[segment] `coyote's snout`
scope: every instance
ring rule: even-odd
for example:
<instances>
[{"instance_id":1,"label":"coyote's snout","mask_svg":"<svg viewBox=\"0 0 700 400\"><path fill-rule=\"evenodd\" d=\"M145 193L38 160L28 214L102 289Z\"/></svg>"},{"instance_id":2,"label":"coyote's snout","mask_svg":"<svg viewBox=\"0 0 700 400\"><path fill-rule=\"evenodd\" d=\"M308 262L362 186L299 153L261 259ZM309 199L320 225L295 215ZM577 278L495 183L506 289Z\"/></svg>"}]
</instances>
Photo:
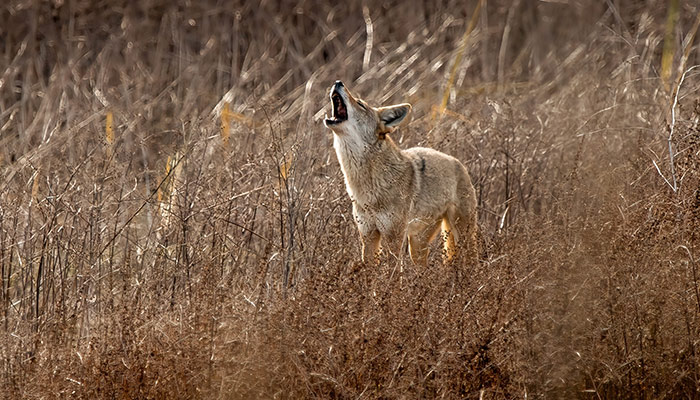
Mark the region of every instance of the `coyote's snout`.
<instances>
[{"instance_id":1,"label":"coyote's snout","mask_svg":"<svg viewBox=\"0 0 700 400\"><path fill-rule=\"evenodd\" d=\"M462 163L453 157L432 149L417 147L401 151L387 134L408 121L412 106L408 103L375 108L354 96L337 80L330 90L332 116L325 119L325 125L334 132L334 146L345 180L347 191L353 203L353 213L362 241L362 257L364 261L379 254L381 241L395 254L400 254L402 239L407 238L412 260L418 264L426 264L430 244L442 227L446 261L456 254L456 243L461 243L473 259L477 257L476 240L476 195L468 173Z\"/></svg>"}]
</instances>

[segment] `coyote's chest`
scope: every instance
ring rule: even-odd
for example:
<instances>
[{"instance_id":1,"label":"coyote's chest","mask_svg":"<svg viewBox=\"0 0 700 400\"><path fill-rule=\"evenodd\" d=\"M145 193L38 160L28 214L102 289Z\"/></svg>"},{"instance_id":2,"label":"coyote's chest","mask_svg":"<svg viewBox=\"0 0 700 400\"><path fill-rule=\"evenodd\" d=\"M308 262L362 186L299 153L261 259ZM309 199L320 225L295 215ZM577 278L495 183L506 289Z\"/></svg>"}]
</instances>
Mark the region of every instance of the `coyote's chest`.
<instances>
[{"instance_id":1,"label":"coyote's chest","mask_svg":"<svg viewBox=\"0 0 700 400\"><path fill-rule=\"evenodd\" d=\"M379 215L391 210L393 214L412 198L412 183L405 178L410 176L410 164L403 159L398 149L394 149L385 144L385 148L377 148L355 141L350 138L336 138L334 144L335 149L345 180L347 192L360 212Z\"/></svg>"}]
</instances>

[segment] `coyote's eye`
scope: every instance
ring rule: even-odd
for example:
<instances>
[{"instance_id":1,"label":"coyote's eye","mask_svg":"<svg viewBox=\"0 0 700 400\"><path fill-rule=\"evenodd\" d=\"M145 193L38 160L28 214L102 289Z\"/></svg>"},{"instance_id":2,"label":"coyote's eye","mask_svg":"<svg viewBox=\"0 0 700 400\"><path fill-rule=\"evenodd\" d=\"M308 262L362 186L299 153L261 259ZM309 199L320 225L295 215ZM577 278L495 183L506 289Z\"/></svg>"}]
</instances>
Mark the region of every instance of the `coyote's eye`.
<instances>
[{"instance_id":1,"label":"coyote's eye","mask_svg":"<svg viewBox=\"0 0 700 400\"><path fill-rule=\"evenodd\" d=\"M367 110L367 107L366 106L363 102L363 101L358 100L357 103L362 109Z\"/></svg>"}]
</instances>

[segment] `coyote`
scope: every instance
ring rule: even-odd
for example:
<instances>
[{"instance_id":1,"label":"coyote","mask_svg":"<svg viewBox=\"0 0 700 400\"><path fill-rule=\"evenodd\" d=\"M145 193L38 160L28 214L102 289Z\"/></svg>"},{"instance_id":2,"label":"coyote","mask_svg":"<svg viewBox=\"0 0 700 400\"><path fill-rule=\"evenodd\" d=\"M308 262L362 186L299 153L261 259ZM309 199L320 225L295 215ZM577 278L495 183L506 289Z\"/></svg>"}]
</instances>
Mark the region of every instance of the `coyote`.
<instances>
[{"instance_id":1,"label":"coyote","mask_svg":"<svg viewBox=\"0 0 700 400\"><path fill-rule=\"evenodd\" d=\"M455 256L458 242L462 244L472 260L477 258L476 194L465 165L455 158L432 149L417 147L401 151L387 134L408 121L411 105L407 103L375 108L351 94L341 81L336 81L329 91L333 116L325 118L324 125L333 131L335 149L345 180L346 188L353 205L353 214L362 240L362 261L379 256L382 240L389 251L398 255L406 238L412 262L427 265L429 245L442 227L444 246L443 258L446 263Z\"/></svg>"}]
</instances>

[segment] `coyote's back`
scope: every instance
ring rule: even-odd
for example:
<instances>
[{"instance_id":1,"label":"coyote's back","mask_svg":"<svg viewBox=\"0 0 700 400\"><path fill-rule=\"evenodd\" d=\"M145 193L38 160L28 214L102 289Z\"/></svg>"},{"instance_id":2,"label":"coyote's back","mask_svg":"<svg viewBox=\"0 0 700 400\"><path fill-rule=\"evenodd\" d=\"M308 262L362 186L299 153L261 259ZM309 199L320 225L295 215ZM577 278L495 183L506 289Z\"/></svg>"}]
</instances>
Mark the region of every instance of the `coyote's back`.
<instances>
[{"instance_id":1,"label":"coyote's back","mask_svg":"<svg viewBox=\"0 0 700 400\"><path fill-rule=\"evenodd\" d=\"M334 147L345 178L346 187L353 204L353 212L362 242L362 260L378 255L383 240L392 253L398 256L403 239L407 239L411 257L415 263L426 264L430 243L442 228L446 262L454 257L459 243L463 246L471 259L476 259L476 195L469 175L463 164L455 158L432 149L417 147L401 151L387 134L408 121L411 105L404 104L375 108L352 96L341 81L337 81L331 89L332 116L324 121L334 134Z\"/></svg>"}]
</instances>

